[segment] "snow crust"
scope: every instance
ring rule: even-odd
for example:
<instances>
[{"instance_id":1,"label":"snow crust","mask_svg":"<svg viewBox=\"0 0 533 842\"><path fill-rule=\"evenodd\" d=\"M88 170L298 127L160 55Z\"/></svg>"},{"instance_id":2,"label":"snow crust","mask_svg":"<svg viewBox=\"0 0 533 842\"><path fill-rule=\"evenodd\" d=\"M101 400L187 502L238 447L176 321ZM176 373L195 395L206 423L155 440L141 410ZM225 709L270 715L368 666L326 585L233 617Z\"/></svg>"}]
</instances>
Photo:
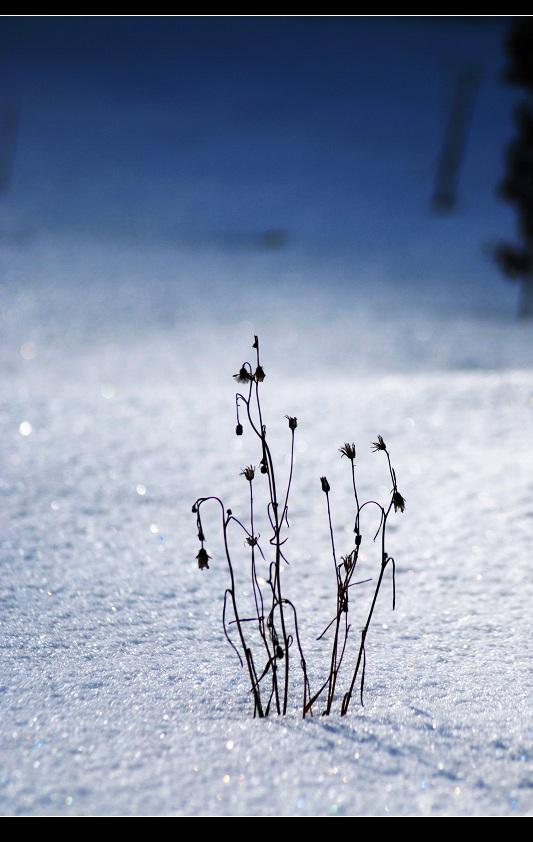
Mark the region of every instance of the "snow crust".
<instances>
[{"instance_id":1,"label":"snow crust","mask_svg":"<svg viewBox=\"0 0 533 842\"><path fill-rule=\"evenodd\" d=\"M237 266L236 295L201 297L195 314L180 282L148 281L146 263L138 265L145 284L118 271L114 286L91 265L92 284L83 283L83 251L56 261L57 281L46 280L49 243L4 255L2 448L1 621L2 674L0 811L6 815L527 815L533 811L531 752L531 578L533 378L528 330L506 318L447 315L402 306L384 316L372 293L332 308L324 294L325 275L311 276L315 294L279 297L259 282L246 289L243 278L248 271L268 272L253 255ZM218 493L236 513L246 514L246 489L239 470L260 458L250 435L234 436L232 374L249 354L254 331L263 338L265 414L282 476L287 470L289 438L285 413L299 417L286 587L297 607L314 687L325 670L329 647L313 640L333 615L335 597L323 496L318 478L326 473L331 484L334 523L340 552L350 548L352 514L348 468L336 450L344 440L356 441L358 473L363 496L388 494L386 464L369 449L378 432L388 442L408 509L392 518L389 547L397 562L397 610L392 614L390 581L383 586L369 640L364 709L354 706L349 716L301 720L295 708L286 719L252 720L248 688L221 630L222 595L228 581L215 511L204 519L212 569L198 572L192 501L201 494ZM223 263L174 254L179 276L227 279ZM363 548L361 575L375 576L379 562L369 539ZM232 543L244 578L248 563L240 535ZM371 582L357 590L358 611L368 604ZM78 272L76 284L68 282L70 264Z\"/></svg>"}]
</instances>

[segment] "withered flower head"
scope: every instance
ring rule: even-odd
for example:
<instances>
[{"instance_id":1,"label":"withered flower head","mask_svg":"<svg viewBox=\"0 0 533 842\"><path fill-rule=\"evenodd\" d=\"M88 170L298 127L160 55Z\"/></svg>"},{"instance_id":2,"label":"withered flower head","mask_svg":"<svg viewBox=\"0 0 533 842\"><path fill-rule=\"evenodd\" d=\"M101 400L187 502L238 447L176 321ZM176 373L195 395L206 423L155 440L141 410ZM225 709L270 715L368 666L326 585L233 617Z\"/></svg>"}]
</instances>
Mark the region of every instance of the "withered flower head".
<instances>
[{"instance_id":1,"label":"withered flower head","mask_svg":"<svg viewBox=\"0 0 533 842\"><path fill-rule=\"evenodd\" d=\"M379 450L386 450L386 445L381 435L378 435L378 441L373 443L373 451L375 452Z\"/></svg>"},{"instance_id":2,"label":"withered flower head","mask_svg":"<svg viewBox=\"0 0 533 842\"><path fill-rule=\"evenodd\" d=\"M255 474L255 467L253 466L248 466L244 468L243 468L241 472L241 475L245 476L246 479L251 482L254 478Z\"/></svg>"},{"instance_id":3,"label":"withered flower head","mask_svg":"<svg viewBox=\"0 0 533 842\"><path fill-rule=\"evenodd\" d=\"M200 570L205 569L209 569L208 561L212 558L207 554L207 551L202 547L201 547L196 557L198 563L198 567Z\"/></svg>"},{"instance_id":4,"label":"withered flower head","mask_svg":"<svg viewBox=\"0 0 533 842\"><path fill-rule=\"evenodd\" d=\"M244 364L237 374L233 375L235 380L240 383L246 383L252 381L252 376Z\"/></svg>"},{"instance_id":5,"label":"withered flower head","mask_svg":"<svg viewBox=\"0 0 533 842\"><path fill-rule=\"evenodd\" d=\"M297 418L286 415L285 417L287 418L289 424L289 428L293 431L297 428Z\"/></svg>"},{"instance_id":6,"label":"withered flower head","mask_svg":"<svg viewBox=\"0 0 533 842\"><path fill-rule=\"evenodd\" d=\"M320 478L322 490L326 493L330 492L330 486L328 481L326 477L322 477Z\"/></svg>"},{"instance_id":7,"label":"withered flower head","mask_svg":"<svg viewBox=\"0 0 533 842\"><path fill-rule=\"evenodd\" d=\"M254 378L256 382L263 382L266 376L264 370L262 366L258 365L254 374Z\"/></svg>"},{"instance_id":8,"label":"withered flower head","mask_svg":"<svg viewBox=\"0 0 533 842\"><path fill-rule=\"evenodd\" d=\"M258 541L257 537L255 536L247 536L246 541L249 546L253 547L257 545Z\"/></svg>"},{"instance_id":9,"label":"withered flower head","mask_svg":"<svg viewBox=\"0 0 533 842\"><path fill-rule=\"evenodd\" d=\"M351 443L345 442L343 446L339 450L342 456L346 456L350 461L354 461L356 457L356 453L355 444Z\"/></svg>"},{"instance_id":10,"label":"withered flower head","mask_svg":"<svg viewBox=\"0 0 533 842\"><path fill-rule=\"evenodd\" d=\"M235 431L237 436L242 436L243 434L243 428L242 424L238 423L236 426L236 430Z\"/></svg>"},{"instance_id":11,"label":"withered flower head","mask_svg":"<svg viewBox=\"0 0 533 842\"><path fill-rule=\"evenodd\" d=\"M394 507L396 513L398 510L403 513L405 509L406 502L405 500L398 490L395 490L393 494L392 500Z\"/></svg>"}]
</instances>

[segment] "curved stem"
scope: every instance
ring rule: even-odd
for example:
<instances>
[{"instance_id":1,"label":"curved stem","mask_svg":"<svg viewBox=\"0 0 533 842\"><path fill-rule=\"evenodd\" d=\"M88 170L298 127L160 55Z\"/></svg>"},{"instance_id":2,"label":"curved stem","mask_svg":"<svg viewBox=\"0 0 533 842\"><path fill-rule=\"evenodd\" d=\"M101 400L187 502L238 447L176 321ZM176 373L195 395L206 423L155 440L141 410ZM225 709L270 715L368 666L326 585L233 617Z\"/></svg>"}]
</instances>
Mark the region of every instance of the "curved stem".
<instances>
[{"instance_id":1,"label":"curved stem","mask_svg":"<svg viewBox=\"0 0 533 842\"><path fill-rule=\"evenodd\" d=\"M227 563L230 575L231 587L226 591L230 593L234 615L242 648L248 668L249 676L254 696L254 709L257 713L259 717L263 717L263 712L259 688L255 686L253 659L250 651L246 644L237 605L235 593L235 580L228 542L227 528L228 522L225 509L221 499L215 496L209 496L211 497L201 498L195 504L199 513L200 508L203 503L212 500L216 501L220 505L222 514L222 525L223 539Z\"/></svg>"},{"instance_id":2,"label":"curved stem","mask_svg":"<svg viewBox=\"0 0 533 842\"><path fill-rule=\"evenodd\" d=\"M296 640L300 656L303 675L304 687L304 692L302 712L302 718L305 718L307 711L307 706L308 700L311 694L306 662L303 651L299 634L299 632L296 609L291 600L285 598L284 602L292 608L294 620L294 624Z\"/></svg>"},{"instance_id":3,"label":"curved stem","mask_svg":"<svg viewBox=\"0 0 533 842\"><path fill-rule=\"evenodd\" d=\"M288 524L288 514L287 510L290 491L293 473L294 461L294 453L295 435L295 431L291 428L291 449L290 466L289 475L286 493L281 517L280 522L282 525L284 518Z\"/></svg>"},{"instance_id":4,"label":"curved stem","mask_svg":"<svg viewBox=\"0 0 533 842\"><path fill-rule=\"evenodd\" d=\"M251 561L252 585L260 634L267 654L267 665L272 664L272 676L273 686L277 709L279 710L279 696L276 659L273 656L270 650L264 624L264 604L261 589L257 577L257 573L255 559L255 544L252 543L251 550ZM252 481L249 479L250 503L250 526L252 539L255 540L254 527L254 509L253 486Z\"/></svg>"},{"instance_id":5,"label":"curved stem","mask_svg":"<svg viewBox=\"0 0 533 842\"><path fill-rule=\"evenodd\" d=\"M353 692L362 660L365 655L365 649L366 639L382 582L388 559L385 549L385 539L387 519L392 506L392 500L388 508L383 514L383 521L381 529L382 538L381 543L381 567L369 612L367 618L366 622L361 634L361 643L359 649L356 663L349 689L345 695L342 702L341 711L342 716L346 715ZM361 690L361 699L362 697L362 688Z\"/></svg>"}]
</instances>

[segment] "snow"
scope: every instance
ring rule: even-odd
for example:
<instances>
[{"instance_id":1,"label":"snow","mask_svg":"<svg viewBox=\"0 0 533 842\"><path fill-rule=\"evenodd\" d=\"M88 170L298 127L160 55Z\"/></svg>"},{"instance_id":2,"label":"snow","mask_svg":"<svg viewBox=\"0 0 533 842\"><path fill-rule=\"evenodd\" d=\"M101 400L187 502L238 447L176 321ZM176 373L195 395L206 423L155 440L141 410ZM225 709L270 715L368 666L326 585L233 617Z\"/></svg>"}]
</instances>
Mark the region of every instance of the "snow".
<instances>
[{"instance_id":1,"label":"snow","mask_svg":"<svg viewBox=\"0 0 533 842\"><path fill-rule=\"evenodd\" d=\"M1 813L8 815L523 815L532 813L530 666L531 661L529 548L531 535L533 374L526 362L531 334L507 317L444 316L422 310L384 316L367 300L350 328L342 306L321 326L312 309L326 306L317 276L314 304L285 294L283 317L260 285L255 291L261 314L253 324L244 318L217 317L217 297L205 302L203 318L191 323L179 316L183 287L153 284L136 300L137 281L117 283L105 301L108 278L89 287L39 279L41 244L22 254L12 251L6 275L15 278L31 265L33 281L5 283L2 432L2 649L3 653ZM352 517L348 467L336 450L345 439L357 442L360 483L364 496L388 493L386 465L369 447L379 431L388 442L408 509L393 518L389 547L397 562L397 609L392 614L390 582L383 586L369 640L365 708L354 706L349 716L301 720L294 705L286 719L253 720L246 683L220 629L221 599L227 580L215 511L204 517L212 569L199 572L192 502L200 494L219 493L236 513L246 511L241 466L260 461L251 436L234 437L233 373L251 352L251 337L257 328L263 339L265 413L282 474L286 471L289 440L285 413L299 417L286 589L297 605L313 687L325 670L329 645L313 641L332 616L335 596L320 475L329 476L338 547L349 541ZM176 254L189 272L205 272L210 259ZM377 559L368 543L360 574L375 575ZM248 565L240 536L233 540L241 572ZM257 258L250 254L240 268L260 270ZM372 584L357 590L362 612Z\"/></svg>"}]
</instances>

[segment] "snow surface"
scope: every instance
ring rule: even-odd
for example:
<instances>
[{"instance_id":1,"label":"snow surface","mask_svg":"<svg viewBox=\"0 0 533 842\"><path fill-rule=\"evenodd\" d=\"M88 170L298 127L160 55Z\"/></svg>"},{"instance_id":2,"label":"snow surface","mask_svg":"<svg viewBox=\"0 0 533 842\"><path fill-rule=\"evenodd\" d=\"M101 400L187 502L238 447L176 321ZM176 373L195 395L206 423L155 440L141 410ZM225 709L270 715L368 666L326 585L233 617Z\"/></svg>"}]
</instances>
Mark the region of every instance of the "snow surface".
<instances>
[{"instance_id":1,"label":"snow surface","mask_svg":"<svg viewBox=\"0 0 533 842\"><path fill-rule=\"evenodd\" d=\"M405 309L383 318L378 307L346 300L321 323L316 314L328 306L317 275L312 298L284 296L284 315L273 292L253 287L254 308L242 301L243 319L223 317L215 286L200 315L178 317L185 289L153 280L141 296L137 279L81 286L67 282L71 271L83 278L83 249L61 261L40 243L20 253L14 248L4 262L2 453L2 597L1 812L7 815L173 814L177 815L523 815L533 812L531 756L531 575L533 373L527 363L531 333L508 317L447 317ZM232 374L249 354L254 330L263 338L265 411L282 474L286 470L289 444L285 413L299 419L286 589L296 602L314 687L325 669L329 645L313 641L332 616L335 597L320 475L329 477L339 551L349 549L352 512L347 466L336 450L344 440L356 440L361 488L365 496L388 493L386 465L369 447L379 432L389 444L408 509L392 519L389 546L397 561L397 610L392 614L390 581L382 589L368 649L365 709L354 706L349 716L301 720L295 708L286 719L252 720L246 683L220 629L221 599L227 580L215 510L204 518L212 569L199 572L192 502L200 494L220 493L235 513L246 511L241 467L260 459L251 436L234 437ZM182 275L225 277L219 258L174 254ZM370 542L364 547L361 574L375 575L378 561ZM260 258L249 254L236 272L262 272ZM241 570L248 564L240 535L233 536ZM43 265L54 265L59 281L45 282ZM368 601L370 584L357 589L361 607Z\"/></svg>"}]
</instances>

